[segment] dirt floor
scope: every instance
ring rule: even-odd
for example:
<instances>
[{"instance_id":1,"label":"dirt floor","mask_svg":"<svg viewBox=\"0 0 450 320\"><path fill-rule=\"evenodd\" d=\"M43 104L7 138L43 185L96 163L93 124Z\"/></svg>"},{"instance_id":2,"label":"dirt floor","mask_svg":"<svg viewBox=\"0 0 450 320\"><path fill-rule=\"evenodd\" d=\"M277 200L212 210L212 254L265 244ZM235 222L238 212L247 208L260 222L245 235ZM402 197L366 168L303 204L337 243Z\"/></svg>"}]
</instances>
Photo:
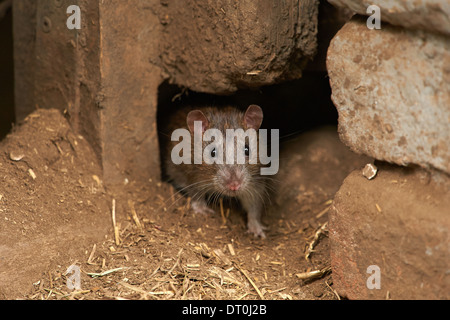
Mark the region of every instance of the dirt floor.
<instances>
[{"instance_id":1,"label":"dirt floor","mask_svg":"<svg viewBox=\"0 0 450 320\"><path fill-rule=\"evenodd\" d=\"M28 117L24 124L16 128L0 145L0 299L210 299L339 299L333 288L327 233L327 211L344 178L352 171L364 165L369 160L351 153L337 138L336 128L324 128L304 134L287 142L281 156L282 168L278 177L278 193L273 198L263 222L270 227L265 240L256 239L245 233L245 217L237 207L224 203L222 208L218 207L215 215L205 216L196 215L189 208L189 201L176 193L170 185L156 181L141 182L127 181L121 186L105 188L101 180L101 170L94 154L85 140L73 132L64 117L54 110L39 110ZM71 275L65 273L72 264L81 268L81 290L74 291L68 290L67 283ZM324 275L314 279L302 279L301 273L322 269ZM314 247L309 259L305 259L308 246L314 242ZM113 226L113 211L116 218L117 238Z\"/></svg>"}]
</instances>

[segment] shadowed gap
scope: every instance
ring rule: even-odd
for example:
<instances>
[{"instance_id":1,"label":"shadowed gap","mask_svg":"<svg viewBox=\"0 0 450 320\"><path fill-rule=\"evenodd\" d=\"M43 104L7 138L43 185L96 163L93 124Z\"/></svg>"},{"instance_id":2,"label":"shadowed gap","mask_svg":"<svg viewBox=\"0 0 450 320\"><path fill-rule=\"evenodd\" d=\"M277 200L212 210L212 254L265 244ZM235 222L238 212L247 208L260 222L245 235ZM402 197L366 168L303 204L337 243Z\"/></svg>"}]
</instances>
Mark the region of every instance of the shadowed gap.
<instances>
[{"instance_id":1,"label":"shadowed gap","mask_svg":"<svg viewBox=\"0 0 450 320\"><path fill-rule=\"evenodd\" d=\"M14 122L15 122L14 103L14 75L13 52L12 18L12 10L9 8L4 17L0 17L0 94L0 141L10 132Z\"/></svg>"},{"instance_id":2,"label":"shadowed gap","mask_svg":"<svg viewBox=\"0 0 450 320\"><path fill-rule=\"evenodd\" d=\"M331 100L331 90L327 74L323 72L305 72L303 78L282 84L263 87L257 90L241 90L231 96L222 96L200 93L182 89L175 85L171 85L167 82L162 83L159 88L157 121L159 134L164 130L163 125L167 116L174 112L176 108L184 105L201 106L209 105L214 106L234 105L243 110L253 103L262 107L264 111L264 120L262 128L271 129L279 129L282 140L288 139L301 133L323 125L337 125L338 116L337 111ZM163 175L161 179L165 180L164 168L162 168Z\"/></svg>"}]
</instances>

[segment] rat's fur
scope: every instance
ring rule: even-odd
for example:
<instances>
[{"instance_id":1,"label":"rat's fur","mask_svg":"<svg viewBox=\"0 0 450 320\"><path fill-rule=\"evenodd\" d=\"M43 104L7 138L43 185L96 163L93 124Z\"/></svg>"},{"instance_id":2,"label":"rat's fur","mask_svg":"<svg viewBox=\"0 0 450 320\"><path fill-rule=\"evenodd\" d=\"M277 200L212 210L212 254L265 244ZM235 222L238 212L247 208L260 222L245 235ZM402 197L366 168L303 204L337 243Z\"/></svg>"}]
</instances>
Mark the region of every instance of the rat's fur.
<instances>
[{"instance_id":1,"label":"rat's fur","mask_svg":"<svg viewBox=\"0 0 450 320\"><path fill-rule=\"evenodd\" d=\"M194 143L193 132L193 121L204 121L205 129L219 129L225 138L226 129L241 129L246 130L250 128L258 130L261 124L263 115L260 107L252 105L245 113L233 107L226 107L218 108L214 107L186 108L179 109L171 116L165 129L166 133L163 145L163 160L167 176L176 187L185 191L188 196L192 198L192 207L196 212L214 212L207 204L207 200L215 200L223 196L234 197L238 199L247 213L248 221L248 231L256 236L264 238L264 228L260 221L264 207L267 185L266 178L260 175L261 164L248 164L248 157L245 164L213 164L209 165L205 163L200 165L192 164L185 164L175 165L171 159L172 148L180 142L170 140L171 134L174 130L182 128L189 129L191 133L192 155L193 160ZM237 180L240 189L235 191L227 187L227 182ZM210 142L203 142L203 150Z\"/></svg>"}]
</instances>

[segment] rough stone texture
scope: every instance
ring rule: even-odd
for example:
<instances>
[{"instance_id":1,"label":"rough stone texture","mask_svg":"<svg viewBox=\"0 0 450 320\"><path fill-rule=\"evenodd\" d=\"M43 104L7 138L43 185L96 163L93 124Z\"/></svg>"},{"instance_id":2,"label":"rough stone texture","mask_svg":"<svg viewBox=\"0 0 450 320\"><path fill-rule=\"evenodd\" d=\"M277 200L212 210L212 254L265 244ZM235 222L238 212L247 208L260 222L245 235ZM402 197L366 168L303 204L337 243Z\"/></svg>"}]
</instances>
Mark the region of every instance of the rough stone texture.
<instances>
[{"instance_id":1,"label":"rough stone texture","mask_svg":"<svg viewBox=\"0 0 450 320\"><path fill-rule=\"evenodd\" d=\"M450 219L449 215L450 199L450 178L442 173L435 176L420 168L408 169L386 164L382 165L377 164L380 169L376 178L370 181L363 176L360 170L355 171L347 177L334 200L334 204L330 212L329 232L334 286L339 294L351 299L450 299ZM367 268L372 265L379 266L381 288L369 290L366 283L371 274L367 274Z\"/></svg>"},{"instance_id":2,"label":"rough stone texture","mask_svg":"<svg viewBox=\"0 0 450 320\"><path fill-rule=\"evenodd\" d=\"M365 154L377 159L404 165L414 163L426 168L433 167L450 173L450 132L449 128L450 114L450 38L419 31L407 31L398 27L384 26L382 30L368 30L364 19L354 18L338 32L331 43L327 60L332 91L332 99L339 112L339 130L341 139L356 152Z\"/></svg>"},{"instance_id":3,"label":"rough stone texture","mask_svg":"<svg viewBox=\"0 0 450 320\"><path fill-rule=\"evenodd\" d=\"M367 14L367 7L370 5L377 5L380 9L382 21L395 25L402 26L407 28L420 29L450 35L450 2L441 0L418 0L414 1L400 0L372 0L368 2L361 0L327 0L334 5L348 8L362 15L371 15L371 13Z\"/></svg>"},{"instance_id":4,"label":"rough stone texture","mask_svg":"<svg viewBox=\"0 0 450 320\"><path fill-rule=\"evenodd\" d=\"M272 84L285 80L300 78L306 63L315 55L317 44L317 26L318 0L290 0L276 3L264 0L227 1L223 0L177 0L175 1L161 1L162 7L157 9L160 20L164 27L160 52L163 68L173 83L190 88L195 91L217 94L227 94L235 92L238 88L255 87Z\"/></svg>"}]
</instances>

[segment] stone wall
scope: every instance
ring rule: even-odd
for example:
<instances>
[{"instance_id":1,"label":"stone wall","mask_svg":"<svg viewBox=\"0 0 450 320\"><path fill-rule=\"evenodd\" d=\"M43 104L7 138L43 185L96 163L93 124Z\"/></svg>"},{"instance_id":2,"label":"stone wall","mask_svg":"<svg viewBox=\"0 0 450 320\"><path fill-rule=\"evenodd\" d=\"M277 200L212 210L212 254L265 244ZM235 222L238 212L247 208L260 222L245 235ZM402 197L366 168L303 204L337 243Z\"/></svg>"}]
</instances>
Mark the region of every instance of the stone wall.
<instances>
[{"instance_id":1,"label":"stone wall","mask_svg":"<svg viewBox=\"0 0 450 320\"><path fill-rule=\"evenodd\" d=\"M450 290L449 264L450 260L450 213L449 209L450 185L450 7L441 1L422 1L407 5L402 1L371 1L381 9L381 29L368 29L366 22L368 17L356 16L343 27L331 42L328 53L327 64L332 90L332 99L339 113L339 131L341 140L355 152L367 155L377 160L378 173L373 180L366 179L359 170L349 176L336 196L330 219L330 231L333 278L338 293L351 299L410 299L448 299ZM368 3L356 0L329 0L332 4L355 11L360 14L366 14ZM379 267L380 288L374 288L366 282L374 280L366 270L372 265Z\"/></svg>"}]
</instances>

